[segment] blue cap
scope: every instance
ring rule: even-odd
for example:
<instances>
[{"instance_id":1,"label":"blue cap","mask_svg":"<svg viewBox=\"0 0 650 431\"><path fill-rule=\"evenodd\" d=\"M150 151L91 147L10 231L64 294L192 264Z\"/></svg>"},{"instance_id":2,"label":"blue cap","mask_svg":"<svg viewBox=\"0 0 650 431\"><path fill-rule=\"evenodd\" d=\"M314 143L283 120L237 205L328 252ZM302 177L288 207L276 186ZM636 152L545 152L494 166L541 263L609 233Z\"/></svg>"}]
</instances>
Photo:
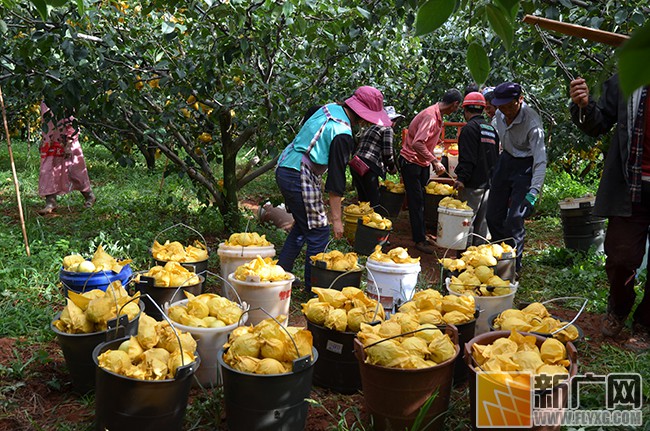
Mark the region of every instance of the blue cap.
<instances>
[{"instance_id":1,"label":"blue cap","mask_svg":"<svg viewBox=\"0 0 650 431\"><path fill-rule=\"evenodd\" d=\"M508 103L520 97L522 93L521 87L518 83L510 82L505 82L498 85L494 90L494 97L491 102L495 106L503 105Z\"/></svg>"}]
</instances>

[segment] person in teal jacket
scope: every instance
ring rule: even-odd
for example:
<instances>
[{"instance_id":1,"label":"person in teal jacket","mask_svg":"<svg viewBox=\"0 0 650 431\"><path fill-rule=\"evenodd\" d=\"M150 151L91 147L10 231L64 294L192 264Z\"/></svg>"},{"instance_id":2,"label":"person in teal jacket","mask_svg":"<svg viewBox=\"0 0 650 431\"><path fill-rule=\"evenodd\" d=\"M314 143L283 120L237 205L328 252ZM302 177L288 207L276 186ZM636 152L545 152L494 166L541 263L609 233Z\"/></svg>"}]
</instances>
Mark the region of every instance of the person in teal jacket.
<instances>
[{"instance_id":1,"label":"person in teal jacket","mask_svg":"<svg viewBox=\"0 0 650 431\"><path fill-rule=\"evenodd\" d=\"M278 263L287 271L292 272L295 260L307 242L305 261L305 288L311 291L311 279L310 256L323 252L329 239L329 223L321 189L321 178L324 173L328 172L324 190L328 193L334 237L338 239L343 236L343 228L341 204L346 185L346 170L354 145L352 126L368 123L390 127L391 122L384 110L382 93L374 87L364 86L357 89L352 96L343 103L330 103L321 107L308 118L294 139L281 154L276 169L276 179L288 210L293 215L295 222L280 252Z\"/></svg>"}]
</instances>

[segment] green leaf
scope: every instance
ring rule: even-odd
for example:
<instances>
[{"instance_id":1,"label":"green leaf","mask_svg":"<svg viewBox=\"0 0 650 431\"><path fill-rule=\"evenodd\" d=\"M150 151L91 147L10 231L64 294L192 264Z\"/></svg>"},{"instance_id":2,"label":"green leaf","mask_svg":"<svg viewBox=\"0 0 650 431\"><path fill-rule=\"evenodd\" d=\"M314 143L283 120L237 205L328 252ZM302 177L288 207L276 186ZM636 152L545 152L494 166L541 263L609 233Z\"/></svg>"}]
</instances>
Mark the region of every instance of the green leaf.
<instances>
[{"instance_id":1,"label":"green leaf","mask_svg":"<svg viewBox=\"0 0 650 431\"><path fill-rule=\"evenodd\" d=\"M508 17L503 12L503 10L496 6L490 4L486 6L487 19L494 31L501 39L505 43L506 50L510 50L513 41L514 33L513 25Z\"/></svg>"},{"instance_id":2,"label":"green leaf","mask_svg":"<svg viewBox=\"0 0 650 431\"><path fill-rule=\"evenodd\" d=\"M475 82L481 84L485 82L490 72L490 64L488 56L483 46L475 42L469 45L467 52L466 63Z\"/></svg>"},{"instance_id":3,"label":"green leaf","mask_svg":"<svg viewBox=\"0 0 650 431\"><path fill-rule=\"evenodd\" d=\"M511 19L514 20L519 9L519 0L496 0L496 2L500 5L503 10L508 12Z\"/></svg>"},{"instance_id":4,"label":"green leaf","mask_svg":"<svg viewBox=\"0 0 650 431\"><path fill-rule=\"evenodd\" d=\"M47 20L48 16L48 8L46 2L43 0L31 0L33 5L35 6L43 21Z\"/></svg>"},{"instance_id":5,"label":"green leaf","mask_svg":"<svg viewBox=\"0 0 650 431\"><path fill-rule=\"evenodd\" d=\"M0 20L0 34L5 34L7 32L8 28L6 22L2 20Z\"/></svg>"},{"instance_id":6,"label":"green leaf","mask_svg":"<svg viewBox=\"0 0 650 431\"><path fill-rule=\"evenodd\" d=\"M646 24L635 32L630 39L617 52L620 85L626 95L630 95L633 91L642 86L650 84L650 68L645 67L646 60L650 55L650 22L646 22Z\"/></svg>"},{"instance_id":7,"label":"green leaf","mask_svg":"<svg viewBox=\"0 0 650 431\"><path fill-rule=\"evenodd\" d=\"M168 34L174 32L175 26L175 24L171 22L169 22L163 21L162 24L161 31L162 29L162 34Z\"/></svg>"},{"instance_id":8,"label":"green leaf","mask_svg":"<svg viewBox=\"0 0 650 431\"><path fill-rule=\"evenodd\" d=\"M446 22L453 12L455 7L455 1L447 0L428 0L418 9L415 22L415 35L418 36L432 32L441 26Z\"/></svg>"},{"instance_id":9,"label":"green leaf","mask_svg":"<svg viewBox=\"0 0 650 431\"><path fill-rule=\"evenodd\" d=\"M84 0L76 0L78 11L81 14L83 14L85 10Z\"/></svg>"},{"instance_id":10,"label":"green leaf","mask_svg":"<svg viewBox=\"0 0 650 431\"><path fill-rule=\"evenodd\" d=\"M370 19L371 17L371 16L370 12L365 9L361 8L362 7L357 7L357 11L358 11L360 15L366 19Z\"/></svg>"},{"instance_id":11,"label":"green leaf","mask_svg":"<svg viewBox=\"0 0 650 431\"><path fill-rule=\"evenodd\" d=\"M46 0L46 3L51 6L54 7L62 7L68 4L68 0Z\"/></svg>"}]
</instances>

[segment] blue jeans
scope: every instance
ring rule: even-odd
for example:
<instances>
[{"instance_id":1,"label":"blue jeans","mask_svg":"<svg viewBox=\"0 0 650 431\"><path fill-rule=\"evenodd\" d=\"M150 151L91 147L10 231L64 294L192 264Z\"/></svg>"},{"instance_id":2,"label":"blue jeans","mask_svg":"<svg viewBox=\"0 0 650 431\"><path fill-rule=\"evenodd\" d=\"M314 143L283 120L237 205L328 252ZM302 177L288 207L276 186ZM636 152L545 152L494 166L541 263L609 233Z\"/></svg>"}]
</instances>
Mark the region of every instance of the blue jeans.
<instances>
[{"instance_id":1,"label":"blue jeans","mask_svg":"<svg viewBox=\"0 0 650 431\"><path fill-rule=\"evenodd\" d=\"M285 271L292 272L296 258L300 253L305 242L307 243L305 258L304 280L306 288L311 289L311 268L310 257L324 251L329 239L330 230L328 226L309 229L307 221L307 216L304 201L303 203L300 172L290 168L278 167L276 171L276 180L285 201L285 205L294 218L294 224L279 255L278 263Z\"/></svg>"},{"instance_id":2,"label":"blue jeans","mask_svg":"<svg viewBox=\"0 0 650 431\"><path fill-rule=\"evenodd\" d=\"M529 211L529 207L522 205L529 190L532 176L533 157L516 158L504 151L498 159L492 179L487 205L486 219L493 243L508 239L507 243L516 247L516 271L521 270L525 235L524 219Z\"/></svg>"}]
</instances>

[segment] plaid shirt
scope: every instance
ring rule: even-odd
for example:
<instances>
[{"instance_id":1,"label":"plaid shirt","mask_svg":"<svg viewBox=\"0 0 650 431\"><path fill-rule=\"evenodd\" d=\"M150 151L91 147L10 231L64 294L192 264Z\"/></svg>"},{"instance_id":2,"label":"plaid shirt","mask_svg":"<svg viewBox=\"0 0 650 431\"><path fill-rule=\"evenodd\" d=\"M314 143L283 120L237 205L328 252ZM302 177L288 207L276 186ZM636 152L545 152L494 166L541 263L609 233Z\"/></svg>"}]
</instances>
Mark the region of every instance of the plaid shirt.
<instances>
[{"instance_id":1,"label":"plaid shirt","mask_svg":"<svg viewBox=\"0 0 650 431\"><path fill-rule=\"evenodd\" d=\"M648 87L644 87L641 93L639 104L635 119L631 137L630 150L627 166L630 185L630 193L632 202L641 203L642 177L643 140L644 138L644 127L649 127L645 123L645 117L646 99L648 96Z\"/></svg>"},{"instance_id":2,"label":"plaid shirt","mask_svg":"<svg viewBox=\"0 0 650 431\"><path fill-rule=\"evenodd\" d=\"M394 134L392 128L383 126L371 125L361 134L355 154L366 162L374 172L385 179L386 171L394 171L395 165L393 150L393 140Z\"/></svg>"}]
</instances>

